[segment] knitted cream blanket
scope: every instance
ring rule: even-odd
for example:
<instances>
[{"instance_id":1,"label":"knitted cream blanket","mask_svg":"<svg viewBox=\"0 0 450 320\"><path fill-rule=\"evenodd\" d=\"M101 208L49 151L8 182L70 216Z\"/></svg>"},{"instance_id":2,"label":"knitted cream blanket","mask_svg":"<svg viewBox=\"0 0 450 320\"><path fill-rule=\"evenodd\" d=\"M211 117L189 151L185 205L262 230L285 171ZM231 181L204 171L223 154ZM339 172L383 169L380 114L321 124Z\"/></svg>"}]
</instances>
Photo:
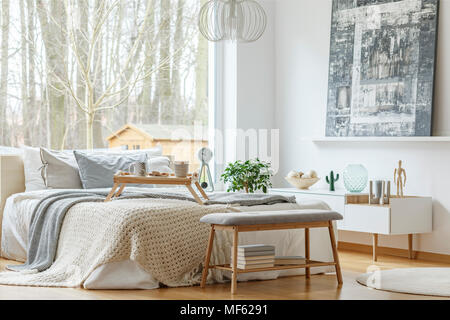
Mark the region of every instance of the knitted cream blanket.
<instances>
[{"instance_id":1,"label":"knitted cream blanket","mask_svg":"<svg viewBox=\"0 0 450 320\"><path fill-rule=\"evenodd\" d=\"M71 208L66 214L62 227L55 261L49 269L39 273L15 272L10 271L0 273L0 284L38 286L79 287L97 267L108 263L129 260L134 260L147 272L164 285L171 286L189 286L200 282L201 270L209 234L209 226L198 222L204 214L233 211L228 206L222 205L201 206L193 202L163 199L130 199L128 200L119 200L106 203L80 203ZM217 232L212 257L212 263L225 263L229 255L231 240L229 234ZM222 281L222 272L215 271L210 274L209 280Z\"/></svg>"}]
</instances>

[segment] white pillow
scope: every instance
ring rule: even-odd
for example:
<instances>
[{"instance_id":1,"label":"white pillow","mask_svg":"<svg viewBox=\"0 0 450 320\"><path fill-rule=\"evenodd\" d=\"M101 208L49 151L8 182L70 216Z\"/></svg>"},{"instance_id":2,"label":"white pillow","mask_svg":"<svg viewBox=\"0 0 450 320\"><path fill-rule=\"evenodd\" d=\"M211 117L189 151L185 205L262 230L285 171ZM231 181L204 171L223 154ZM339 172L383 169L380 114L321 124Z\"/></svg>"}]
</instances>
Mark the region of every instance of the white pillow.
<instances>
[{"instance_id":1,"label":"white pillow","mask_svg":"<svg viewBox=\"0 0 450 320\"><path fill-rule=\"evenodd\" d=\"M156 147L148 149L129 150L125 150L121 151L124 153L128 153L145 152L150 160L150 158L158 157L162 156L162 147L161 145L157 145Z\"/></svg>"},{"instance_id":2,"label":"white pillow","mask_svg":"<svg viewBox=\"0 0 450 320\"><path fill-rule=\"evenodd\" d=\"M169 158L161 156L159 157L154 157L150 158L147 162L147 172L157 171L161 173L171 173L173 172L170 167L170 162Z\"/></svg>"},{"instance_id":3,"label":"white pillow","mask_svg":"<svg viewBox=\"0 0 450 320\"><path fill-rule=\"evenodd\" d=\"M0 146L0 154L3 155L22 155L23 153L23 152L20 148L10 147Z\"/></svg>"},{"instance_id":4,"label":"white pillow","mask_svg":"<svg viewBox=\"0 0 450 320\"><path fill-rule=\"evenodd\" d=\"M41 159L40 148L36 148L23 145L19 148L22 150L22 155L24 164L25 186L25 191L27 192L47 189L43 178L41 172L44 166ZM112 152L117 152L120 148L113 148L111 149L104 149ZM73 158L75 163L75 159L72 151L67 151Z\"/></svg>"},{"instance_id":5,"label":"white pillow","mask_svg":"<svg viewBox=\"0 0 450 320\"><path fill-rule=\"evenodd\" d=\"M83 189L80 178L78 165L74 155L73 150L69 150L57 151L44 148L40 148L41 152L41 159L42 165L41 176L43 179L44 183L48 189ZM123 150L119 148L112 148L110 149L103 149L83 150L82 152L89 154L102 154L119 153Z\"/></svg>"},{"instance_id":6,"label":"white pillow","mask_svg":"<svg viewBox=\"0 0 450 320\"><path fill-rule=\"evenodd\" d=\"M40 153L40 148L36 148L27 146L21 146L20 148L23 152L24 170L25 178L25 182L26 192L31 191L42 190L47 189L43 180L41 173L43 166ZM138 150L131 150L123 151L120 147L116 148L106 149L100 149L88 150L87 153L131 153L142 152L147 153L148 159L162 156L162 147L159 145L154 148ZM73 151L68 151L73 157Z\"/></svg>"},{"instance_id":7,"label":"white pillow","mask_svg":"<svg viewBox=\"0 0 450 320\"><path fill-rule=\"evenodd\" d=\"M41 172L41 175L47 188L52 189L82 189L82 183L80 179L79 170L75 157L72 151L55 151L44 148L40 148L41 154L41 161L43 165Z\"/></svg>"},{"instance_id":8,"label":"white pillow","mask_svg":"<svg viewBox=\"0 0 450 320\"><path fill-rule=\"evenodd\" d=\"M41 175L41 169L43 165L41 159L40 153L40 149L26 146L21 146L23 153L24 170L25 178L25 182L26 192L46 189L43 179Z\"/></svg>"}]
</instances>

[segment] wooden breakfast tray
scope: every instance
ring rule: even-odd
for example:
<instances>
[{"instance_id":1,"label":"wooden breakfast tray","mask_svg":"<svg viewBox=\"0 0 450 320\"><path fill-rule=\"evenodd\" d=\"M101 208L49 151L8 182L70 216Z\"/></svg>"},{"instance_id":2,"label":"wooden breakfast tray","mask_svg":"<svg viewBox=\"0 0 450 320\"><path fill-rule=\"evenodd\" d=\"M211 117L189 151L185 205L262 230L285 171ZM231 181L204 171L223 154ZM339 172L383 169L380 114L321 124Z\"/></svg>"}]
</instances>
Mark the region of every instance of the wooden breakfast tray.
<instances>
[{"instance_id":1,"label":"wooden breakfast tray","mask_svg":"<svg viewBox=\"0 0 450 320\"><path fill-rule=\"evenodd\" d=\"M198 181L198 173L190 174L185 178L178 178L173 175L163 174L156 172L151 173L146 176L135 176L128 173L121 172L114 176L114 184L112 188L105 201L106 202L111 201L115 197L119 197L122 193L127 184L149 184L172 185L183 185L187 188L194 198L196 202L202 205L204 204L203 200L198 196L193 187L192 184L194 184L205 201L209 199L207 195L201 186ZM116 192L117 188L119 190Z\"/></svg>"}]
</instances>

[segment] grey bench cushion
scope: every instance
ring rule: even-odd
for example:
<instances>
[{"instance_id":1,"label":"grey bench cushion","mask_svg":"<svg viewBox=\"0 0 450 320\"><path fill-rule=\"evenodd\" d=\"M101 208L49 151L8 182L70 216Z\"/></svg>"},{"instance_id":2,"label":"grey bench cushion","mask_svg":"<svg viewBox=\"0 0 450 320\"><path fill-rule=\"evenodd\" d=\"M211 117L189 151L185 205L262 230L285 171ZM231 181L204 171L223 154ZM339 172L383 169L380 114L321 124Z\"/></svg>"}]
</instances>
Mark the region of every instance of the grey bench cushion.
<instances>
[{"instance_id":1,"label":"grey bench cushion","mask_svg":"<svg viewBox=\"0 0 450 320\"><path fill-rule=\"evenodd\" d=\"M250 212L228 213L218 213L205 215L200 220L200 222L219 225L225 225L229 226L234 225L246 225L269 224L296 223L309 222L318 222L334 220L342 220L343 218L341 214L333 211L314 209L307 209L303 210L272 211L266 212Z\"/></svg>"}]
</instances>

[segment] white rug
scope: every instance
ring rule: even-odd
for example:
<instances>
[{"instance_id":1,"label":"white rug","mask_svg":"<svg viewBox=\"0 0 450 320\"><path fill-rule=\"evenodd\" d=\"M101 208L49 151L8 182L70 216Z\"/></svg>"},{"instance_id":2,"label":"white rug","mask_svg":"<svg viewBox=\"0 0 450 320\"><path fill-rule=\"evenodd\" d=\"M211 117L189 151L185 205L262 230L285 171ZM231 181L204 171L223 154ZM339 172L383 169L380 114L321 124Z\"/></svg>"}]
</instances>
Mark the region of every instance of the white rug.
<instances>
[{"instance_id":1,"label":"white rug","mask_svg":"<svg viewBox=\"0 0 450 320\"><path fill-rule=\"evenodd\" d=\"M405 269L379 270L372 273L367 273L360 276L356 279L357 282L368 287L380 290L403 293L423 295L450 297L450 268L403 268Z\"/></svg>"}]
</instances>

